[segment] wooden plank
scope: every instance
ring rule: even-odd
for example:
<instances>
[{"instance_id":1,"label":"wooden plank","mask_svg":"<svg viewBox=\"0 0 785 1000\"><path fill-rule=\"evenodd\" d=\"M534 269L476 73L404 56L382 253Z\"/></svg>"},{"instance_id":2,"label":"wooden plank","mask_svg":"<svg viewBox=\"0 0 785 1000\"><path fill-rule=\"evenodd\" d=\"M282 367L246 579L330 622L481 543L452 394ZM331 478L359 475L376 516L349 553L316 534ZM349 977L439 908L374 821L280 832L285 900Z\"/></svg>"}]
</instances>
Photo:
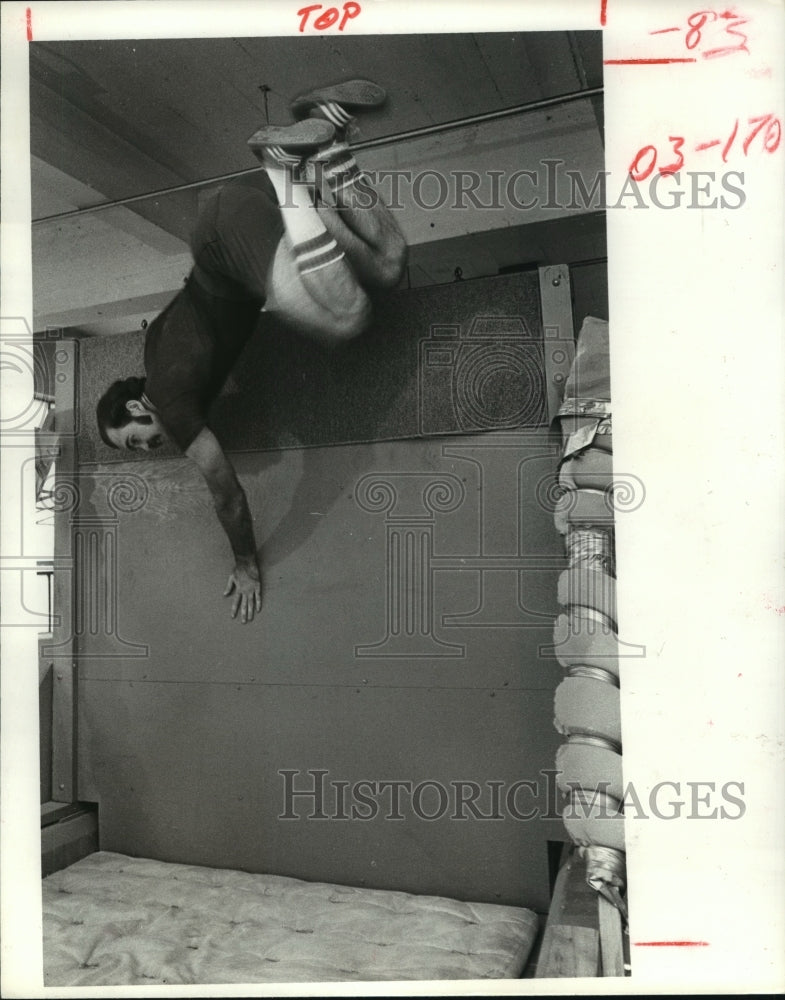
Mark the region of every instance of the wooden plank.
<instances>
[{"instance_id":1,"label":"wooden plank","mask_svg":"<svg viewBox=\"0 0 785 1000\"><path fill-rule=\"evenodd\" d=\"M570 273L567 265L559 264L539 269L541 307L544 336L544 356L546 383L548 422L553 421L562 402L563 390L575 353L575 337L573 323Z\"/></svg>"},{"instance_id":2,"label":"wooden plank","mask_svg":"<svg viewBox=\"0 0 785 1000\"><path fill-rule=\"evenodd\" d=\"M586 883L584 862L572 852L557 875L537 967L536 978L559 978L579 976L596 977L599 973L599 933L595 891Z\"/></svg>"},{"instance_id":3,"label":"wooden plank","mask_svg":"<svg viewBox=\"0 0 785 1000\"><path fill-rule=\"evenodd\" d=\"M76 689L75 647L73 623L74 609L73 586L74 581L72 539L73 503L65 503L54 514L54 550L53 609L54 617L51 645L41 645L41 655L53 661L52 722L52 799L63 802L76 801L75 773L76 713L75 705ZM74 481L77 461L76 430L77 389L76 384L77 342L62 340L55 352L55 430L60 440L60 453L56 460L55 497L62 499L61 491L68 493Z\"/></svg>"},{"instance_id":4,"label":"wooden plank","mask_svg":"<svg viewBox=\"0 0 785 1000\"><path fill-rule=\"evenodd\" d=\"M98 850L98 830L96 810L82 811L42 829L42 852L41 856L42 872L44 877L68 866Z\"/></svg>"},{"instance_id":5,"label":"wooden plank","mask_svg":"<svg viewBox=\"0 0 785 1000\"><path fill-rule=\"evenodd\" d=\"M53 665L50 660L39 657L39 762L40 798L42 803L48 802L52 797L51 781L52 777L52 749L51 745L52 719Z\"/></svg>"},{"instance_id":6,"label":"wooden plank","mask_svg":"<svg viewBox=\"0 0 785 1000\"><path fill-rule=\"evenodd\" d=\"M602 973L603 977L614 976L619 977L624 976L624 959L621 915L618 909L609 901L602 896L597 896Z\"/></svg>"},{"instance_id":7,"label":"wooden plank","mask_svg":"<svg viewBox=\"0 0 785 1000\"><path fill-rule=\"evenodd\" d=\"M54 664L50 658L42 654L42 641L39 641L39 686L43 683L46 678L50 676ZM45 633L42 638L43 642L51 639L51 633Z\"/></svg>"},{"instance_id":8,"label":"wooden plank","mask_svg":"<svg viewBox=\"0 0 785 1000\"><path fill-rule=\"evenodd\" d=\"M52 824L57 823L78 811L81 807L76 803L64 803L51 800L41 803L41 824L42 828Z\"/></svg>"},{"instance_id":9,"label":"wooden plank","mask_svg":"<svg viewBox=\"0 0 785 1000\"><path fill-rule=\"evenodd\" d=\"M76 801L75 777L75 701L76 695L75 664L63 664L56 669L53 681L52 714L52 796L55 801L72 802Z\"/></svg>"},{"instance_id":10,"label":"wooden plank","mask_svg":"<svg viewBox=\"0 0 785 1000\"><path fill-rule=\"evenodd\" d=\"M555 925L546 930L537 972L537 978L555 978L596 977L598 973L598 946L599 936L597 931L589 928L566 925Z\"/></svg>"},{"instance_id":11,"label":"wooden plank","mask_svg":"<svg viewBox=\"0 0 785 1000\"><path fill-rule=\"evenodd\" d=\"M78 840L86 836L97 836L97 818L95 810L78 812L55 823L46 826L42 831L42 851L51 851L62 847L71 842Z\"/></svg>"}]
</instances>

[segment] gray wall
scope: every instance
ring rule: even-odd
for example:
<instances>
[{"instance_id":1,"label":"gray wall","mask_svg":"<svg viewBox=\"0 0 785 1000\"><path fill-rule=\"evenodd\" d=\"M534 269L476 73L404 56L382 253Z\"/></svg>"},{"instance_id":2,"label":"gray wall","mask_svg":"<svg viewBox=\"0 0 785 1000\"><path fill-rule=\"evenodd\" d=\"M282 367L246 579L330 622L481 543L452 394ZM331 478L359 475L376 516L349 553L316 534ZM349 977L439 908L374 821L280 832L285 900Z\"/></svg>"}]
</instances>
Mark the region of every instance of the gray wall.
<instances>
[{"instance_id":1,"label":"gray wall","mask_svg":"<svg viewBox=\"0 0 785 1000\"><path fill-rule=\"evenodd\" d=\"M540 781L540 795L518 794L518 809L547 808L547 784L540 772L552 768L559 739L552 726L552 697L560 672L548 653L562 552L548 506L557 448L546 427L539 343L541 332L536 273L393 293L379 307L377 324L367 337L332 355L276 330L256 337L238 367L238 377L216 409L215 428L232 455L254 516L264 575L264 607L260 619L247 627L231 620L222 592L232 563L200 475L184 459L128 460L98 444L91 420L95 398L110 379L139 370L140 337L98 339L81 344L80 507L74 512L74 544L79 566L79 798L99 802L101 848L157 858L547 908L547 840L565 838L559 820L515 820L502 802L501 819L451 818L454 799L440 819L420 819L402 794L402 819L389 819L390 792L376 796L380 813L370 820L307 819L314 802L299 799L295 819L283 820L283 770L297 771L296 788L312 785L308 770L325 770L325 815L338 813L333 781L477 782L481 787L480 812L491 812L489 782ZM420 801L424 812L440 811L433 789ZM437 366L449 355L453 371Z\"/></svg>"}]
</instances>

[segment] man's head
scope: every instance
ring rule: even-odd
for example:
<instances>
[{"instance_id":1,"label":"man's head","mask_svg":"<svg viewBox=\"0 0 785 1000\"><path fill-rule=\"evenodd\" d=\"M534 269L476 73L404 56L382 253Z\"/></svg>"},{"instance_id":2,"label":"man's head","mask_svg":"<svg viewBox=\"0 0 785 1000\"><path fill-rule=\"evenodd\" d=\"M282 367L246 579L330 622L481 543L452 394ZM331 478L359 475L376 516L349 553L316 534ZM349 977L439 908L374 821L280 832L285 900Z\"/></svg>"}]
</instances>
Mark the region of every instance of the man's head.
<instances>
[{"instance_id":1,"label":"man's head","mask_svg":"<svg viewBox=\"0 0 785 1000\"><path fill-rule=\"evenodd\" d=\"M102 439L109 447L134 451L154 451L167 442L167 434L156 412L144 400L145 378L131 377L113 383L99 401L96 412L99 431Z\"/></svg>"}]
</instances>

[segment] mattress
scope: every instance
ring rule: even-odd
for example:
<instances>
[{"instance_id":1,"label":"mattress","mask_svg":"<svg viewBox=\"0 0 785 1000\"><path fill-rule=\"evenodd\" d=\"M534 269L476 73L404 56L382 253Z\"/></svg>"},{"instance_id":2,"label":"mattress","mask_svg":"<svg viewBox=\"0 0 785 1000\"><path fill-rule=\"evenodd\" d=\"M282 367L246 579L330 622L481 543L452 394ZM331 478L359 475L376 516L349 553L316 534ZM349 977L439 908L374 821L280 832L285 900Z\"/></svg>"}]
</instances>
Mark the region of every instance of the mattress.
<instances>
[{"instance_id":1,"label":"mattress","mask_svg":"<svg viewBox=\"0 0 785 1000\"><path fill-rule=\"evenodd\" d=\"M46 986L134 985L509 978L520 976L537 933L538 917L529 909L495 904L461 902L447 898L309 882L287 877L169 863L99 851L43 879L44 979Z\"/></svg>"}]
</instances>

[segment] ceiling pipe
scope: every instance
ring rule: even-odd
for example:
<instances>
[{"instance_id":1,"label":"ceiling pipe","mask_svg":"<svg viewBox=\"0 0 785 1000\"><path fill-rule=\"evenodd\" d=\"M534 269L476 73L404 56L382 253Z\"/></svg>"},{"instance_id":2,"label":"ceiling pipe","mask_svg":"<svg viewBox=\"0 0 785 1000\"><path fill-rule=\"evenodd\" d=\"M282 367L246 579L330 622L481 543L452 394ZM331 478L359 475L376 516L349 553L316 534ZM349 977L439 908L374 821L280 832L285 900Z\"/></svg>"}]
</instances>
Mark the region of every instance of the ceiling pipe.
<instances>
[{"instance_id":1,"label":"ceiling pipe","mask_svg":"<svg viewBox=\"0 0 785 1000\"><path fill-rule=\"evenodd\" d=\"M594 87L506 108L413 129L403 132L351 144L353 151L376 148L456 129L536 111L602 95L604 87ZM115 207L125 206L138 202L223 182L257 172L261 168L257 166L246 169L169 187L142 194L130 196L32 220L32 225L56 222Z\"/></svg>"}]
</instances>

